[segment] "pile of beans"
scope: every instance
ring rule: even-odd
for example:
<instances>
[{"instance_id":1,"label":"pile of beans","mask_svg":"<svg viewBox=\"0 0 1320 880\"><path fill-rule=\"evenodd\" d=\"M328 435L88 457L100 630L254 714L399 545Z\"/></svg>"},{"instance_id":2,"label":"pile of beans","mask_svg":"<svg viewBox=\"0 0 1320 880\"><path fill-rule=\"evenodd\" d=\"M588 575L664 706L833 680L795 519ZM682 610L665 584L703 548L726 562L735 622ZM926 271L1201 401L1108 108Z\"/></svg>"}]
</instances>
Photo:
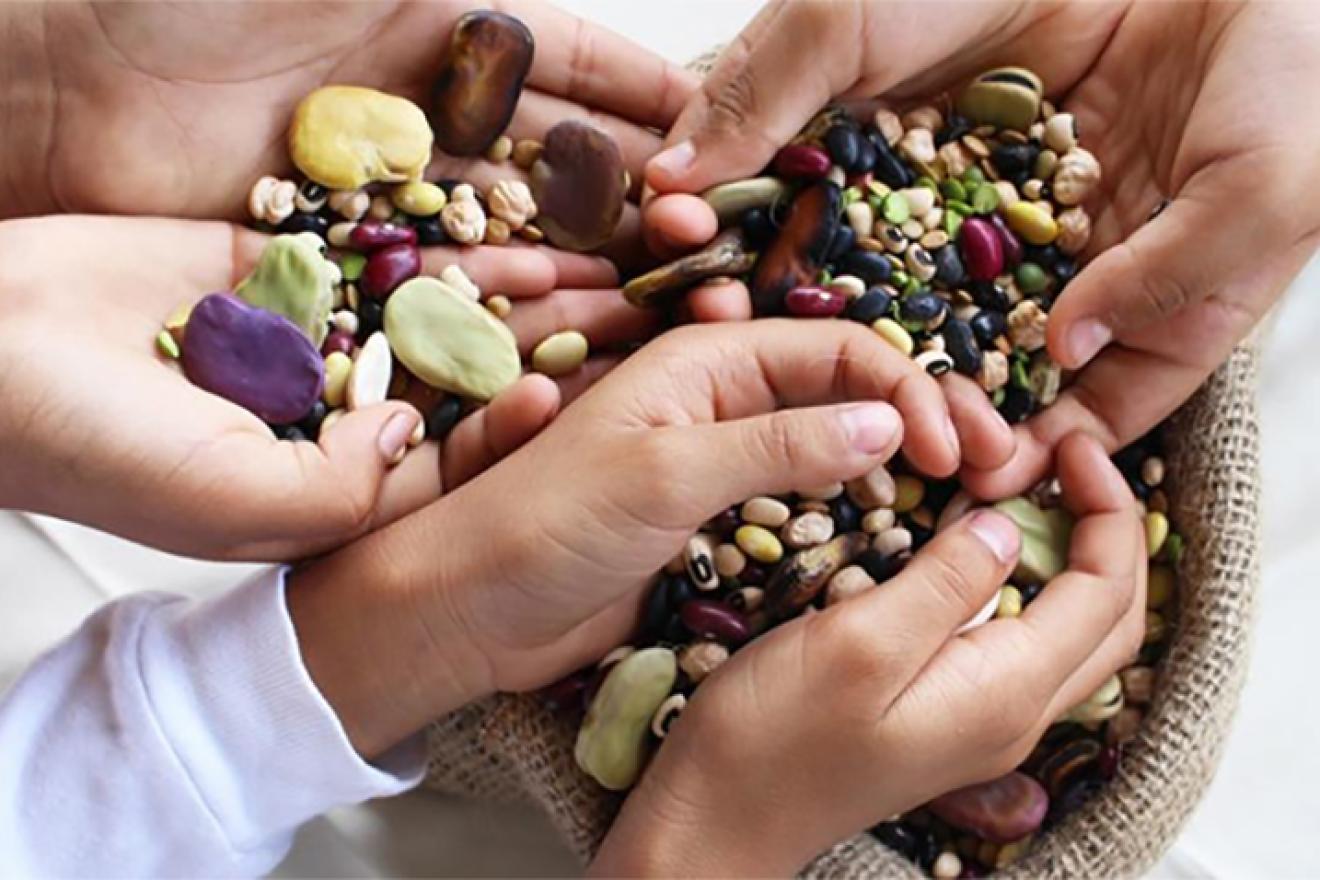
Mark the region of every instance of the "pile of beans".
<instances>
[{"instance_id":1,"label":"pile of beans","mask_svg":"<svg viewBox=\"0 0 1320 880\"><path fill-rule=\"evenodd\" d=\"M1100 165L1079 143L1074 119L1045 102L1040 80L1028 70L1006 67L977 77L950 106L924 105L901 114L882 109L863 125L834 107L821 112L758 178L720 185L704 194L724 230L709 247L631 281L624 291L634 305L665 305L704 280L727 276L746 280L756 315L846 319L863 323L934 375L953 370L978 380L1007 421L1018 422L1053 402L1065 377L1044 349L1048 310L1078 271L1077 257L1090 237L1090 220L1082 204L1100 180ZM654 583L634 642L545 691L547 700L566 711L585 712L575 750L579 766L607 789L628 789L702 680L751 639L786 619L847 600L893 578L925 542L976 504L955 480L932 480L896 462L846 484L806 488L787 496L753 498L708 522ZM937 877L981 876L1020 857L1040 830L1049 828L1111 778L1151 699L1157 662L1168 640L1182 539L1170 529L1158 432L1113 456L1143 509L1150 555L1147 624L1141 656L1055 724L1019 770L988 783L951 793L872 829L875 836ZM1073 520L1059 502L1057 482L1047 481L1029 494L994 505L1018 524L1023 536L1021 559L1009 581L966 627L1019 614L1064 567Z\"/></svg>"},{"instance_id":2,"label":"pile of beans","mask_svg":"<svg viewBox=\"0 0 1320 880\"><path fill-rule=\"evenodd\" d=\"M455 263L431 278L422 274L423 246L505 245L515 238L575 250L592 250L611 238L621 216L628 183L618 145L600 129L573 119L552 127L542 142L512 139L505 133L535 53L531 35L519 20L482 10L463 16L449 39L427 112L403 98L360 86L326 86L311 93L297 106L287 134L290 158L301 178L261 177L248 194L248 208L257 230L273 234L253 271L231 291L213 293L171 314L156 341L161 355L178 360L190 381L255 413L285 441L315 440L343 414L390 398L411 400L427 412L424 434L441 440L468 408L489 401L524 371L514 336L503 322L514 306L506 296L480 290ZM509 172L484 189L463 181L423 179L435 146L454 156L480 156ZM532 355L532 368L554 376L577 370L588 354L585 336L568 330L543 340Z\"/></svg>"}]
</instances>

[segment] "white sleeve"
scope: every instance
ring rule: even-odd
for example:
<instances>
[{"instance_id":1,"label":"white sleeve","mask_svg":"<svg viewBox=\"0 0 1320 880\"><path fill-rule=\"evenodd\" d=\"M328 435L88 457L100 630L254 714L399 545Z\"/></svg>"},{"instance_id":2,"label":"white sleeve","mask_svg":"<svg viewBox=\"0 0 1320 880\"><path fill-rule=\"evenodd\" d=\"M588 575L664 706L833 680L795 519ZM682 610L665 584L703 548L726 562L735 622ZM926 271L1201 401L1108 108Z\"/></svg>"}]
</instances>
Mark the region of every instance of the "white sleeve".
<instances>
[{"instance_id":1,"label":"white sleeve","mask_svg":"<svg viewBox=\"0 0 1320 880\"><path fill-rule=\"evenodd\" d=\"M399 793L419 783L425 766L421 737L415 737L372 766L356 755L332 710L305 671L284 599L284 573L273 570L216 599L201 604L162 594L135 595L103 607L66 640L38 659L0 699L0 861L5 876L256 876L271 870L286 853L298 825L334 807Z\"/></svg>"}]
</instances>

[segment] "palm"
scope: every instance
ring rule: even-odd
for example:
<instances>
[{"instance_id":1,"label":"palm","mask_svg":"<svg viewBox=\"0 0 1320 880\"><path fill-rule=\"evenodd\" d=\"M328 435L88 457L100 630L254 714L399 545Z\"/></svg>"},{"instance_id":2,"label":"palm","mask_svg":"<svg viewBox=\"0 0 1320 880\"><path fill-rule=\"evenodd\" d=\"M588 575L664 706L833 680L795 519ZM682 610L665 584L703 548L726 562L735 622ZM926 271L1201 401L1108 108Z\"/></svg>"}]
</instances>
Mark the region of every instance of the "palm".
<instances>
[{"instance_id":1,"label":"palm","mask_svg":"<svg viewBox=\"0 0 1320 880\"><path fill-rule=\"evenodd\" d=\"M305 4L301 3L89 4L57 8L48 14L48 46L78 48L48 53L58 91L49 131L51 166L47 190L21 200L27 213L61 210L236 219L241 216L248 187L260 174L289 172L283 133L298 99L329 81L370 85L423 102L453 22L476 3L451 0L417 4L391 3ZM660 144L648 127L668 124L691 86L683 72L545 4L509 4L509 11L525 20L538 40L535 63L509 132L513 137L538 137L560 119L589 112L618 138L636 181L642 163ZM512 169L437 155L431 174L490 182Z\"/></svg>"}]
</instances>

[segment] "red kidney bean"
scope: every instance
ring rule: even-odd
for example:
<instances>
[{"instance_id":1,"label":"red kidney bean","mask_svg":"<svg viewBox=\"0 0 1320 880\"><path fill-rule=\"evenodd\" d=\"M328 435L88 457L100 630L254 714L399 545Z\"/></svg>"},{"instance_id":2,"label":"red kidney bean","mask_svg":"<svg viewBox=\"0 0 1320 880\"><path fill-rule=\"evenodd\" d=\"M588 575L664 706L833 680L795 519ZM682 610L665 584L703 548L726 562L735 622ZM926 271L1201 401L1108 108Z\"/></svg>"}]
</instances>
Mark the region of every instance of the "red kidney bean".
<instances>
[{"instance_id":1,"label":"red kidney bean","mask_svg":"<svg viewBox=\"0 0 1320 880\"><path fill-rule=\"evenodd\" d=\"M386 297L405 281L418 275L421 269L420 250L414 245L402 243L387 246L374 251L369 256L358 282L360 291L368 296L381 299Z\"/></svg>"},{"instance_id":2,"label":"red kidney bean","mask_svg":"<svg viewBox=\"0 0 1320 880\"><path fill-rule=\"evenodd\" d=\"M405 244L415 245L417 241L417 232L411 227L385 222L366 221L358 224L351 231L349 237L349 245L357 250L369 252L392 245Z\"/></svg>"},{"instance_id":3,"label":"red kidney bean","mask_svg":"<svg viewBox=\"0 0 1320 880\"><path fill-rule=\"evenodd\" d=\"M786 310L793 316L808 318L818 318L833 317L841 313L846 305L846 298L842 291L816 286L799 286L790 290L786 296L785 303Z\"/></svg>"},{"instance_id":4,"label":"red kidney bean","mask_svg":"<svg viewBox=\"0 0 1320 880\"><path fill-rule=\"evenodd\" d=\"M338 329L329 333L324 340L321 349L322 357L327 356L334 352L340 352L351 357L355 343L354 336Z\"/></svg>"},{"instance_id":5,"label":"red kidney bean","mask_svg":"<svg viewBox=\"0 0 1320 880\"><path fill-rule=\"evenodd\" d=\"M554 710L578 709L582 704L582 696L588 685L589 680L594 670L581 670L565 677L547 686L540 691L541 698Z\"/></svg>"},{"instance_id":6,"label":"red kidney bean","mask_svg":"<svg viewBox=\"0 0 1320 880\"><path fill-rule=\"evenodd\" d=\"M994 843L1007 843L1018 840L1037 830L1043 822L1049 807L1049 798L1041 784L1023 773L1015 771L993 780L963 788L938 797L927 805L933 814L956 828L973 832Z\"/></svg>"},{"instance_id":7,"label":"red kidney bean","mask_svg":"<svg viewBox=\"0 0 1320 880\"><path fill-rule=\"evenodd\" d=\"M718 601L702 599L692 599L685 603L680 610L680 617L683 623L693 634L729 645L735 646L747 641L751 634L750 625L744 616L734 608Z\"/></svg>"},{"instance_id":8,"label":"red kidney bean","mask_svg":"<svg viewBox=\"0 0 1320 880\"><path fill-rule=\"evenodd\" d=\"M818 179L827 175L832 164L829 155L821 148L806 144L791 144L780 149L774 160L774 169L781 176L792 178Z\"/></svg>"},{"instance_id":9,"label":"red kidney bean","mask_svg":"<svg viewBox=\"0 0 1320 880\"><path fill-rule=\"evenodd\" d=\"M1004 256L1005 266L1012 269L1022 262L1024 255L1024 251L1022 243L1009 227L1004 219L997 214L990 214L989 219L999 237Z\"/></svg>"},{"instance_id":10,"label":"red kidney bean","mask_svg":"<svg viewBox=\"0 0 1320 880\"><path fill-rule=\"evenodd\" d=\"M965 269L972 279L986 281L991 280L1003 272L1004 266L1003 242L992 224L981 218L970 218L963 222L959 231L959 248L962 254Z\"/></svg>"}]
</instances>

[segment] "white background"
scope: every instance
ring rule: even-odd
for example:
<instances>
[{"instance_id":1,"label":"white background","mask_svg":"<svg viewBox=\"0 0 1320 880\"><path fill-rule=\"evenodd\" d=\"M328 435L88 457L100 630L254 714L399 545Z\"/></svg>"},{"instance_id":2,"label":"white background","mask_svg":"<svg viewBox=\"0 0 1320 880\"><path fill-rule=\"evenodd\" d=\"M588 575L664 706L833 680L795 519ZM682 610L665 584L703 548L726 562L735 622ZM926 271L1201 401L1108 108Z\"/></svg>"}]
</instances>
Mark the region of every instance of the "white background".
<instances>
[{"instance_id":1,"label":"white background","mask_svg":"<svg viewBox=\"0 0 1320 880\"><path fill-rule=\"evenodd\" d=\"M1314 261L1285 298L1266 352L1260 396L1264 429L1265 566L1252 672L1228 751L1212 789L1169 858L1155 872L1156 876L1320 877L1320 849L1313 844L1320 812L1320 703L1315 699L1315 622L1320 615L1320 596L1312 587L1320 570L1320 543L1313 509L1320 492L1320 472L1309 458L1320 432L1320 347L1314 341L1320 326L1320 261ZM526 812L469 805L427 794L415 794L392 802L338 812L309 826L300 836L299 848L279 872L285 876L568 874L575 866L540 819ZM0 688L38 651L75 626L79 620L104 600L143 588L205 593L239 580L242 568L187 562L65 524L0 513ZM659 4L616 0L563 0L562 4L680 62L733 35L760 4L754 0L668 0Z\"/></svg>"}]
</instances>

